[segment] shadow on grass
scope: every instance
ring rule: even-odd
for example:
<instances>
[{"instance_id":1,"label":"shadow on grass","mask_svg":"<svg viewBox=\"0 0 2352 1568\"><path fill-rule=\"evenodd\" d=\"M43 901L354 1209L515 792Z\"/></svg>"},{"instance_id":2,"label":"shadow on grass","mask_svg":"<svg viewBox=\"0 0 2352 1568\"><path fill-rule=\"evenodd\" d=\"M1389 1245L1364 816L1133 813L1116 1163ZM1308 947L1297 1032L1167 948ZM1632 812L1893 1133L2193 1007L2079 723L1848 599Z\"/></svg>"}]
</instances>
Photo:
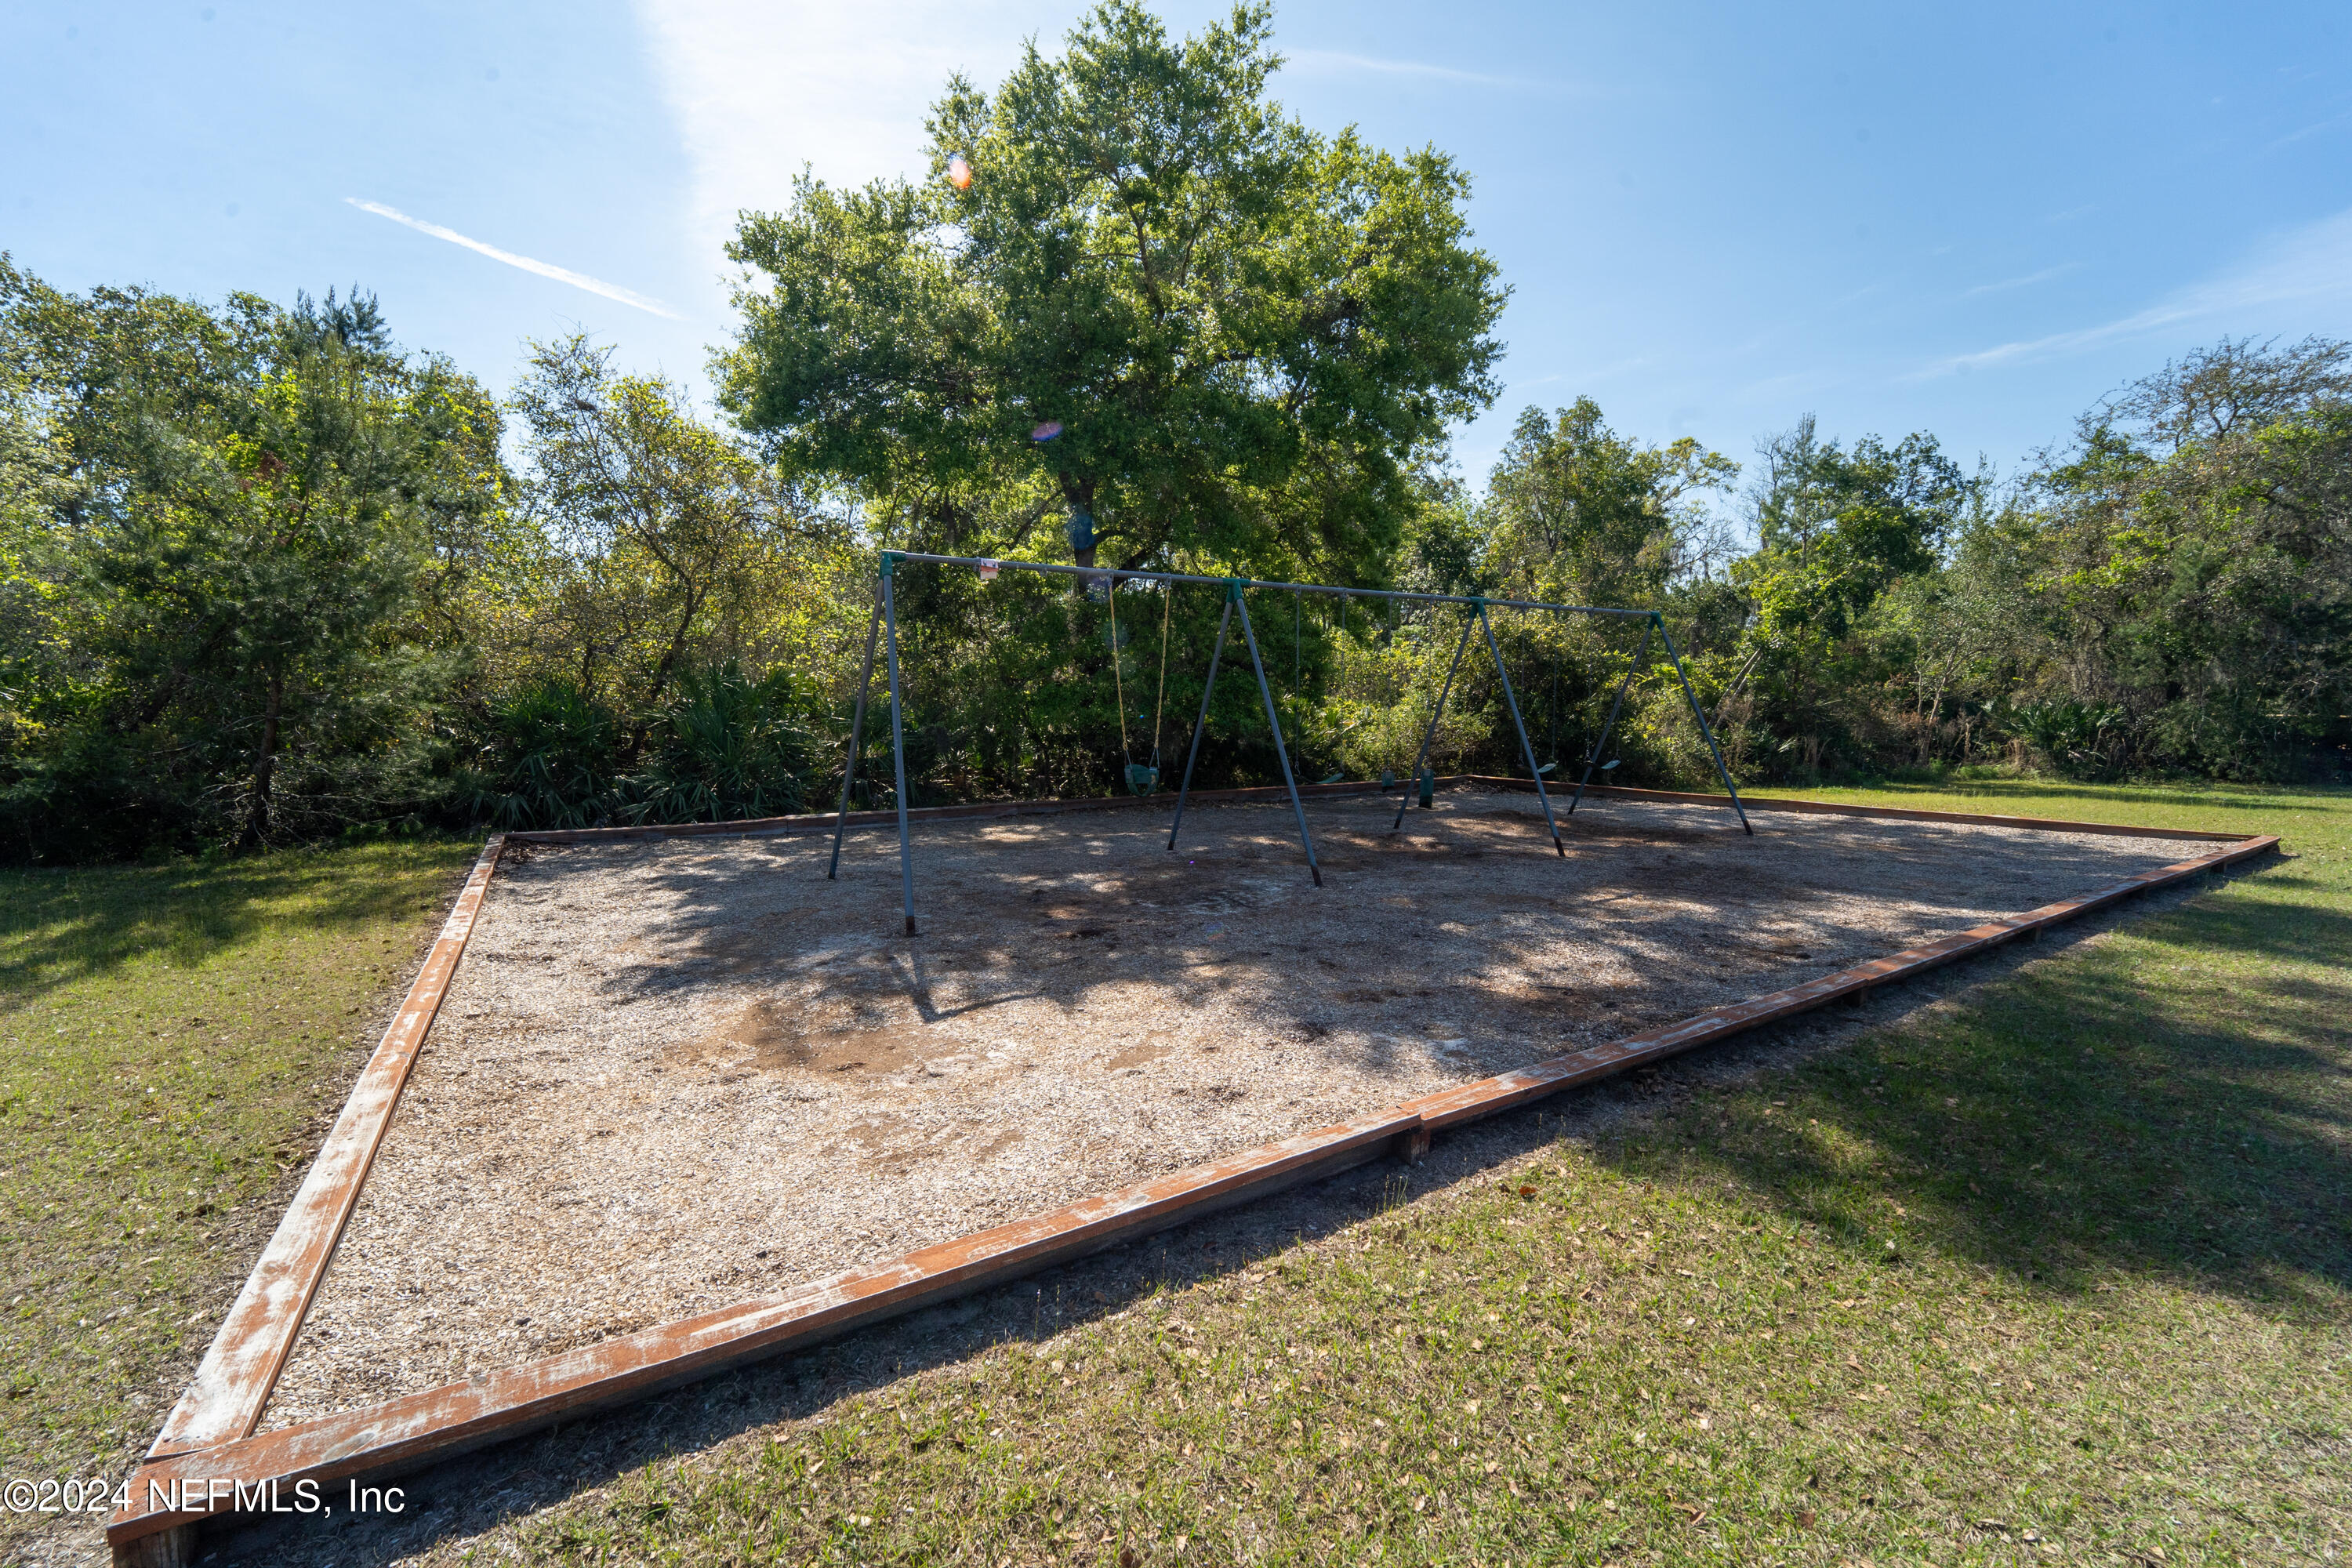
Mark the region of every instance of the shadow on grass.
<instances>
[{"instance_id":1,"label":"shadow on grass","mask_svg":"<svg viewBox=\"0 0 2352 1568\"><path fill-rule=\"evenodd\" d=\"M1821 1225L1861 1258L1924 1242L2052 1290L2087 1291L2115 1270L2172 1280L2287 1315L2341 1318L2352 1282L2352 1141L2351 917L2268 900L2254 894L2189 906L2141 926L2122 941L2026 969L1951 1014L1877 1034L1772 1086L1787 1107L1768 1119L1760 1095L1686 1108L1679 1139L1633 1141L1611 1157L1650 1176L1697 1169L1736 1175L1762 1200ZM2280 962L2314 966L2302 973L2277 973Z\"/></svg>"},{"instance_id":2,"label":"shadow on grass","mask_svg":"<svg viewBox=\"0 0 2352 1568\"><path fill-rule=\"evenodd\" d=\"M1061 1331L1123 1311L1160 1290L1232 1277L1291 1247L1363 1225L1415 1194L1479 1178L1573 1133L1627 1175L1663 1184L1689 1176L1743 1178L1739 1199L1817 1221L1860 1253L1878 1255L1895 1201L1914 1211L1901 1234L2058 1289L2087 1291L2116 1268L2193 1280L2281 1309L2326 1310L2326 1287L2352 1282L2345 1240L2329 1228L2352 1198L2352 1171L2335 1151L2347 1106L2341 1059L2318 1044L2352 1012L2352 984L2329 974L2264 975L2200 1013L2150 997L2138 972L2193 962L2211 975L2218 958L2295 956L2329 964L2352 939L2352 921L2263 900L2251 889L2137 922L2125 941L2094 946L2068 937L2066 959L2010 974L1954 1019L1887 1029L1784 1073L1775 1063L1784 1047L1763 1036L1446 1133L1413 1173L1382 1163L1295 1189L856 1333L433 1466L411 1477L407 1515L252 1521L207 1538L224 1566L310 1556L358 1565L403 1561L613 1484L638 1468L699 1454L767 1426L820 1416L845 1399L1001 1348L1024 1353ZM1662 1096L1684 1101L1653 1123L1645 1117ZM1738 1080L1759 1067L1770 1075L1751 1090ZM1759 1113L1774 1099L1790 1108L1769 1121ZM1642 1114L1619 1123L1602 1102Z\"/></svg>"},{"instance_id":3,"label":"shadow on grass","mask_svg":"<svg viewBox=\"0 0 2352 1568\"><path fill-rule=\"evenodd\" d=\"M1319 1240L1396 1209L1412 1194L1452 1184L1548 1144L1545 1115L1530 1109L1463 1130L1437 1146L1424 1169L1408 1173L1386 1159L1144 1237L816 1344L432 1464L405 1475L403 1514L341 1512L327 1524L304 1515L239 1515L206 1531L198 1557L216 1568L248 1568L295 1561L331 1561L343 1568L389 1568L622 1480L635 1469L710 1453L718 1445L775 1424L820 1418L845 1401L999 1351L1029 1353L1063 1332L1111 1319L1166 1290L1178 1290L1244 1273L1301 1242ZM563 1557L543 1541L534 1556Z\"/></svg>"},{"instance_id":4,"label":"shadow on grass","mask_svg":"<svg viewBox=\"0 0 2352 1568\"><path fill-rule=\"evenodd\" d=\"M164 864L0 871L0 1009L16 1008L67 985L110 973L136 961L160 957L176 968L192 968L292 919L316 931L423 913L412 872L441 861L462 865L466 846L430 841L333 849L287 850L224 863L181 860Z\"/></svg>"}]
</instances>

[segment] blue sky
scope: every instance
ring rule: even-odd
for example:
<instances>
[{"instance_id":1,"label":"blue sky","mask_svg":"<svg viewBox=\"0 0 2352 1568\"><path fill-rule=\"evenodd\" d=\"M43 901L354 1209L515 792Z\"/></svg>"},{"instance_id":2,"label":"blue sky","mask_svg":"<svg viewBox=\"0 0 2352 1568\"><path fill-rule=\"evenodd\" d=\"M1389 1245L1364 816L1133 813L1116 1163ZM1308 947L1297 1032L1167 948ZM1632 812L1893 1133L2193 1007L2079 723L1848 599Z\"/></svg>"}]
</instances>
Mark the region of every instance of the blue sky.
<instances>
[{"instance_id":1,"label":"blue sky","mask_svg":"<svg viewBox=\"0 0 2352 1568\"><path fill-rule=\"evenodd\" d=\"M1281 99L1310 125L1450 152L1476 179L1472 222L1510 286L1504 398L1456 442L1465 473L1482 479L1518 408L1593 395L1620 430L1654 441L1690 434L1738 458L1809 411L1833 435L1932 430L1956 456L2013 467L2112 387L2221 334L2352 336L2352 14L2338 6L1341 5L1295 1L1277 11ZM803 163L836 184L919 170L922 112L954 68L992 84L1030 34L1056 41L1079 6L892 0L861 5L586 0L503 6L135 3L88 5L14 0L0 23L0 248L58 286L132 282L214 299L238 288L280 299L357 282L379 293L397 335L504 386L528 339L583 327L618 348L622 362L702 386L709 348L730 334L722 242L738 208L781 207ZM389 211L542 267L537 272L385 215ZM1189 3L1163 11L1180 31L1213 13Z\"/></svg>"}]
</instances>

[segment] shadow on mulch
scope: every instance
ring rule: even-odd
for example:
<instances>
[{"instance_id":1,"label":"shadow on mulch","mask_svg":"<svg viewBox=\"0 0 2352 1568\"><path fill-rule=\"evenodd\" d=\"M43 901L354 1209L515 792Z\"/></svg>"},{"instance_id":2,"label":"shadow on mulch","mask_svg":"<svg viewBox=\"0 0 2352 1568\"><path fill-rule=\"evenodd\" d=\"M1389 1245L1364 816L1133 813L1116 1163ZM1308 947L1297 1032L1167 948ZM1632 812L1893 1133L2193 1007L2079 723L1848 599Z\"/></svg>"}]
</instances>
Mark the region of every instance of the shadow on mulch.
<instances>
[{"instance_id":1,"label":"shadow on mulch","mask_svg":"<svg viewBox=\"0 0 2352 1568\"><path fill-rule=\"evenodd\" d=\"M2053 931L2036 946L2005 948L1870 994L1863 1003L1807 1015L1722 1046L1440 1136L1424 1164L1411 1169L1385 1161L1208 1217L817 1347L488 1447L398 1479L407 1503L404 1514L273 1521L218 1529L205 1537L197 1555L207 1568L308 1561L371 1568L475 1548L534 1514L597 1490L649 1464L704 1454L747 1435L817 1416L843 1401L1003 1347L1027 1345L1124 1312L1154 1293L1250 1270L1293 1246L1324 1238L1409 1202L1437 1202L1564 1138L1606 1142L1622 1157L1649 1145L1634 1135L1648 1121L1712 1090L1819 1060L1834 1068L1868 1053L1846 1051L1866 1032L1902 1020L1946 997L2078 948L2117 926L2179 906L2198 889L2170 889ZM1759 1200L1807 1209L1822 1188L1801 1165L1743 1167ZM2015 1091L1995 1062L1982 1084L1965 1075L1936 1089L1933 1098ZM2040 966L2036 984L2096 988L2079 963ZM2082 1107L2037 1107L2032 1113L2053 1128ZM2118 1022L2127 997L2110 992L2103 1001ZM1672 1152L1643 1153L1653 1175ZM2090 1202L2116 1202L2117 1189L2104 1188ZM2199 1086L2182 1082L2178 1098L2188 1102Z\"/></svg>"}]
</instances>

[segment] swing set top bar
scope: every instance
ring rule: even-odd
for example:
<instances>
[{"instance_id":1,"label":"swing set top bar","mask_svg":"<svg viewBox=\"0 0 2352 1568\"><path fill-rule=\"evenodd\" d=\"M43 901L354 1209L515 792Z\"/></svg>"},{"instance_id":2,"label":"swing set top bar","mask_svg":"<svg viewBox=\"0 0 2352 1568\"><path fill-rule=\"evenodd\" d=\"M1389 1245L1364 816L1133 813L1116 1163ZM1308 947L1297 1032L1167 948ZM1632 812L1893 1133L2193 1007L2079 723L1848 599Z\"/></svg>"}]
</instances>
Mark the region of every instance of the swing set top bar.
<instances>
[{"instance_id":1,"label":"swing set top bar","mask_svg":"<svg viewBox=\"0 0 2352 1568\"><path fill-rule=\"evenodd\" d=\"M1403 591L1102 567L1095 568L1011 559L992 559L887 550L879 552L885 562L899 561L1016 570L1079 576L1091 580L1129 580L1265 589L1276 591L1444 604L1454 604L1653 619L1655 611Z\"/></svg>"},{"instance_id":2,"label":"swing set top bar","mask_svg":"<svg viewBox=\"0 0 2352 1568\"><path fill-rule=\"evenodd\" d=\"M1323 881L1244 591L1255 587L1282 592L1468 605L1471 609L1413 769L1421 775L1473 629L1482 629L1557 853L1565 857L1566 847L1488 616L1489 606L1642 619L1646 625L1641 651L1627 673L1608 723L1590 755L1575 798L1580 801L1654 634L1663 642L1744 831L1753 832L1662 616L1654 611L1316 584L884 550L880 552L877 598L862 667L828 879L836 878L878 638L886 651L905 934L918 935L902 727L902 703L894 585L899 562L969 566L992 577L1003 568L1075 576L1090 583L1130 580L1224 587L1223 609L1210 659L1167 848L1173 852L1207 723L1211 696L1236 611L1310 873L1318 888ZM1124 751L1124 696L1119 700Z\"/></svg>"}]
</instances>

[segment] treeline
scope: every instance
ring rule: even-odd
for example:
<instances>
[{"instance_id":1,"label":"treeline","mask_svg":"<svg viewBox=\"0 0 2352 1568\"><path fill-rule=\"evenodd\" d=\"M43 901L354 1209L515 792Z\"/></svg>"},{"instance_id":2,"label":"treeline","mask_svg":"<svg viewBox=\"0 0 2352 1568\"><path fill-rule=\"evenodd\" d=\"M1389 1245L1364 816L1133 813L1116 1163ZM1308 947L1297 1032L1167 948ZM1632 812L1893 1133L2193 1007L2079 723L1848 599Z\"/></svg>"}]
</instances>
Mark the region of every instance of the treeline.
<instances>
[{"instance_id":1,"label":"treeline","mask_svg":"<svg viewBox=\"0 0 2352 1568\"><path fill-rule=\"evenodd\" d=\"M1748 547L1727 550L1718 511L1676 513L1696 485L1732 486L1728 463L1685 445L1649 453L1612 437L1589 401L1549 422L1530 414L1465 530L1481 584L1659 607L1695 653L1691 665L1740 775L1775 784L1969 767L2049 771L2080 779L2179 774L2248 781L2352 778L2352 345L2313 339L2288 346L2231 340L2153 373L2081 416L2072 440L2008 481L1958 468L1927 435L1843 445L1820 437L1810 418L1762 447L1731 511ZM1678 694L1653 677L1647 710L1660 716L1641 762L1648 776L1692 778L1688 742L1673 742Z\"/></svg>"},{"instance_id":2,"label":"treeline","mask_svg":"<svg viewBox=\"0 0 2352 1568\"><path fill-rule=\"evenodd\" d=\"M2346 777L2352 709L2352 348L2225 341L2105 400L2045 459L2011 478L1961 468L1927 435L1836 441L1802 421L1743 465L1686 439L1659 447L1612 432L1593 403L1526 415L1480 491L1446 476L1446 429L1492 402L1502 287L1465 228L1466 180L1436 152L1394 156L1288 121L1265 91L1275 61L1262 8L1180 42L1137 5L1111 3L1084 19L1058 59L1033 52L993 95L957 79L934 111L929 176L842 192L805 181L788 213L748 216L730 254L760 277L716 365L716 426L675 384L613 374L609 353L577 339L543 344L503 398L436 356L401 352L368 295L203 304L136 289L56 291L0 258L0 854L21 861L216 850L353 833L741 817L832 804L882 548L1633 606L1657 610L1742 782L1790 784L1955 767L2264 779ZM1066 580L907 565L898 579L910 791L923 801L1116 790L1134 768L1181 767L1221 604L1214 589L1092 591ZM1464 627L1458 610L1252 596L1252 621L1299 766L1310 778L1409 770ZM1496 613L1494 626L1540 764L1565 777L1599 760L1621 781L1702 784L1713 772L1677 679L1639 623ZM1435 749L1440 769L1523 770L1490 659L1465 658ZM1255 681L1237 669L1217 684L1202 782L1261 782L1276 769ZM870 708L861 804L887 799L887 714Z\"/></svg>"},{"instance_id":3,"label":"treeline","mask_svg":"<svg viewBox=\"0 0 2352 1568\"><path fill-rule=\"evenodd\" d=\"M843 609L870 566L841 525L825 521L740 445L698 423L676 387L608 373L607 355L576 340L542 346L503 403L442 359L400 353L367 295L280 306L243 295L217 309L132 289L58 293L0 260L0 853L29 861L248 847L337 834L740 816L797 808L831 761L823 733Z\"/></svg>"}]
</instances>

